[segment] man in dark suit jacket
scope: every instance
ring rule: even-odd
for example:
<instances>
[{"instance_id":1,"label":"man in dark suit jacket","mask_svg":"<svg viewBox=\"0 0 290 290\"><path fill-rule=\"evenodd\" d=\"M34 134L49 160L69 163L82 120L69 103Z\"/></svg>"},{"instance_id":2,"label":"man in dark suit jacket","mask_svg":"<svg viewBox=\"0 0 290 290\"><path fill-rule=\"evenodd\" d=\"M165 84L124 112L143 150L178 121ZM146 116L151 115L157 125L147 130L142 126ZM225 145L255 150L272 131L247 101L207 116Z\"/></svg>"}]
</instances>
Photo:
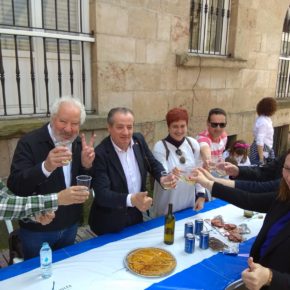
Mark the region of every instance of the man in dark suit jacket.
<instances>
[{"instance_id":1,"label":"man in dark suit jacket","mask_svg":"<svg viewBox=\"0 0 290 290\"><path fill-rule=\"evenodd\" d=\"M109 112L107 122L110 135L103 140L95 149L95 160L93 166L94 174L93 187L95 194L95 198L92 205L89 217L89 224L92 230L98 235L111 232L116 232L121 230L127 226L142 222L142 212L148 210L152 203L152 198L147 196L146 187L147 171L157 180L161 182L168 182L165 177L161 177L161 173L164 169L160 162L157 161L149 149L142 135L137 133L133 134L134 118L133 112L126 108L114 108ZM176 184L175 180L171 176L172 188Z\"/></svg>"},{"instance_id":2,"label":"man in dark suit jacket","mask_svg":"<svg viewBox=\"0 0 290 290\"><path fill-rule=\"evenodd\" d=\"M91 167L94 157L94 151L93 147L94 137L91 138L89 145L87 145L84 136L78 138L80 126L85 120L85 110L83 105L77 99L69 97L62 97L55 102L51 109L51 118L50 123L24 136L18 142L14 155L11 167L11 172L7 184L10 190L21 196L26 196L40 194L46 194L60 191L76 183L76 175L87 173ZM47 241L54 250L74 243L77 229L77 224L80 218L81 212L81 204L66 206L60 206L55 213L55 217L51 223L45 226L38 223L20 221L20 237L22 241L23 250L25 259L33 257L39 254L39 250L43 242ZM54 145L59 141L70 144L69 145L57 147ZM67 160L72 160L68 165Z\"/></svg>"}]
</instances>

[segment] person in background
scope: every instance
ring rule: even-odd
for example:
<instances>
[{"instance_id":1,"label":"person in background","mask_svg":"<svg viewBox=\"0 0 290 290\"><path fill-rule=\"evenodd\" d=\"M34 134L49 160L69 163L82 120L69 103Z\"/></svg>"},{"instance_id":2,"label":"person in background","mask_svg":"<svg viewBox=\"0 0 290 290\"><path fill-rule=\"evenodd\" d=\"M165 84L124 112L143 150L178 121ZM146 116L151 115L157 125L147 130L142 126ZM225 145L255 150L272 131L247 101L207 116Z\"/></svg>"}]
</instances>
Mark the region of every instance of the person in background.
<instances>
[{"instance_id":1,"label":"person in background","mask_svg":"<svg viewBox=\"0 0 290 290\"><path fill-rule=\"evenodd\" d=\"M15 150L11 166L11 171L7 183L9 189L21 196L26 196L40 194L45 195L50 192L57 192L76 184L76 176L82 174L92 175L91 169L94 158L94 151L93 144L96 136L92 136L88 145L86 142L85 136L79 137L80 126L84 123L86 115L84 106L77 98L69 97L61 97L55 101L51 108L51 112L50 123L23 136L19 141ZM51 223L44 226L38 223L19 221L20 229L19 234L22 244L24 259L32 258L38 255L41 246L43 242L48 242L53 250L58 249L73 244L75 240L78 225L82 212L82 204L75 204L67 206L59 206ZM63 142L62 146L56 146L59 141Z\"/></svg>"},{"instance_id":2,"label":"person in background","mask_svg":"<svg viewBox=\"0 0 290 290\"><path fill-rule=\"evenodd\" d=\"M232 143L228 150L224 151L223 156L224 160L230 162L239 166L247 166L251 165L248 155L248 149L250 146L243 140L236 140L236 141ZM233 159L236 162L232 162Z\"/></svg>"},{"instance_id":3,"label":"person in background","mask_svg":"<svg viewBox=\"0 0 290 290\"><path fill-rule=\"evenodd\" d=\"M53 193L45 195L36 195L25 197L17 196L12 194L0 179L0 220L6 220L28 218L35 218L35 220L43 225L47 224L52 221L55 216L54 211L56 211L59 206L63 205L78 204L83 203L89 198L89 193L86 187L82 186L73 186L63 190L58 193Z\"/></svg>"},{"instance_id":4,"label":"person in background","mask_svg":"<svg viewBox=\"0 0 290 290\"><path fill-rule=\"evenodd\" d=\"M200 164L200 148L198 143L193 137L187 137L188 119L188 114L186 110L182 108L174 108L167 112L166 119L169 133L167 137L157 142L154 147L153 154L156 159L160 161L167 172L171 172L177 169L182 175L182 169L186 166L198 167ZM165 215L167 212L169 203L173 203L173 210L178 211L190 207L194 207L195 210L199 210L203 208L205 197L205 190L201 185L197 184L193 185L183 181L179 181L176 188L174 189L165 190L156 180L154 186L153 203L152 212L153 216Z\"/></svg>"},{"instance_id":5,"label":"person in background","mask_svg":"<svg viewBox=\"0 0 290 290\"><path fill-rule=\"evenodd\" d=\"M197 135L197 140L200 145L200 150L202 159L206 165L213 157L217 157L222 156L226 146L227 142L227 133L225 132L225 128L227 124L227 117L226 113L223 109L219 108L214 108L209 111L207 121L207 129Z\"/></svg>"},{"instance_id":6,"label":"person in background","mask_svg":"<svg viewBox=\"0 0 290 290\"><path fill-rule=\"evenodd\" d=\"M289 249L290 245L289 235L290 229L290 149L287 153L282 172L282 179L278 192L269 192L256 194L236 189L230 188L208 179L203 168L198 169L195 175L191 177L194 181L200 183L209 190L211 190L213 196L220 198L241 208L258 212L267 213L262 227L253 244L248 261L248 268L243 271L242 276L244 283L249 290L262 289L285 290L290 288L290 269L289 265L290 255Z\"/></svg>"},{"instance_id":7,"label":"person in background","mask_svg":"<svg viewBox=\"0 0 290 290\"><path fill-rule=\"evenodd\" d=\"M143 222L143 217L142 212L146 212L152 206L152 198L148 196L146 189L147 171L157 180L162 184L166 182L170 182L170 186L175 187L176 183L175 178L161 177L161 173L164 169L161 163L155 159L148 147L143 136L139 133L133 133L134 129L134 114L130 109L122 107L118 107L110 110L108 114L107 121L108 130L110 135L103 140L95 149L95 159L93 167L95 177L91 183L95 193L95 197L92 204L89 216L89 224L92 230L98 235L120 231L125 227Z\"/></svg>"},{"instance_id":8,"label":"person in background","mask_svg":"<svg viewBox=\"0 0 290 290\"><path fill-rule=\"evenodd\" d=\"M255 121L253 129L254 140L250 148L250 158L251 164L256 165L262 165L267 162L275 158L273 147L273 143L274 129L272 123L271 116L273 116L277 109L277 103L275 99L270 97L266 97L259 101L256 107L256 111L258 116Z\"/></svg>"}]
</instances>

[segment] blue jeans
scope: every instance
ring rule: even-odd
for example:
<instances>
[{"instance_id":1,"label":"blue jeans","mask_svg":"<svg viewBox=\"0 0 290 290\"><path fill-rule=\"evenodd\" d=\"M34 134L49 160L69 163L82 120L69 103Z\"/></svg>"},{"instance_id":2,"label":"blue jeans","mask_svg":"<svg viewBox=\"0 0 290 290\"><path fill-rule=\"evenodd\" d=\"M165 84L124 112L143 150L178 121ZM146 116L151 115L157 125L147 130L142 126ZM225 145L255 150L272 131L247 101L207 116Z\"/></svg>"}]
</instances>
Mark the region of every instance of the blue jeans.
<instances>
[{"instance_id":1,"label":"blue jeans","mask_svg":"<svg viewBox=\"0 0 290 290\"><path fill-rule=\"evenodd\" d=\"M39 255L39 252L43 242L48 242L53 251L73 244L74 244L78 226L75 224L65 229L57 231L37 232L22 228L21 227L19 233L20 237L24 256L24 260L32 258Z\"/></svg>"}]
</instances>

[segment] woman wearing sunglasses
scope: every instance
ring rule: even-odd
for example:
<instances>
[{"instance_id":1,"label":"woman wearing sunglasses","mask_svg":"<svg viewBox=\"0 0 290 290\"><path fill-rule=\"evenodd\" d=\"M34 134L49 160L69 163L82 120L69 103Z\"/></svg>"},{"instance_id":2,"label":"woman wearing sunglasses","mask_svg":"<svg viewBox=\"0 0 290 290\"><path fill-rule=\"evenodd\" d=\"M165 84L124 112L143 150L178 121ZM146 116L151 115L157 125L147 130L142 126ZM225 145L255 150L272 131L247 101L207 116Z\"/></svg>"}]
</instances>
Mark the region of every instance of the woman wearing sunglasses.
<instances>
[{"instance_id":1,"label":"woman wearing sunglasses","mask_svg":"<svg viewBox=\"0 0 290 290\"><path fill-rule=\"evenodd\" d=\"M198 143L193 137L187 137L188 119L188 114L186 110L181 108L174 108L167 112L166 119L169 133L167 137L157 142L154 147L153 152L156 159L160 161L167 172L180 172L180 177L185 175L187 168L192 168L200 166L200 148ZM195 210L202 210L205 199L205 189L200 185L186 182L186 179L180 179L175 189L164 190L157 181L154 185L153 207L152 208L153 216L165 215L167 213L168 203L173 203L173 210L176 211L190 207L194 207Z\"/></svg>"},{"instance_id":2,"label":"woman wearing sunglasses","mask_svg":"<svg viewBox=\"0 0 290 290\"><path fill-rule=\"evenodd\" d=\"M277 103L275 99L270 97L266 97L259 101L256 107L256 111L258 116L256 119L253 130L254 140L251 146L250 151L250 158L251 164L262 165L274 159L275 155L273 149L273 143L274 129L272 123L271 116L276 112L277 108Z\"/></svg>"}]
</instances>

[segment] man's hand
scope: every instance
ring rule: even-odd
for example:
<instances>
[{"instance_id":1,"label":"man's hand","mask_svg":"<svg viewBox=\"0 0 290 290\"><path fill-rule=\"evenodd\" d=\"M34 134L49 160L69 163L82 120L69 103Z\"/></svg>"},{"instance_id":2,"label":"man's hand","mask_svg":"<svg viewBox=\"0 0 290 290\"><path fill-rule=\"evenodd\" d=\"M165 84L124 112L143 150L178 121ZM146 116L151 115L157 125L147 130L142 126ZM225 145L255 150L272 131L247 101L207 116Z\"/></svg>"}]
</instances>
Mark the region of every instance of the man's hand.
<instances>
[{"instance_id":1,"label":"man's hand","mask_svg":"<svg viewBox=\"0 0 290 290\"><path fill-rule=\"evenodd\" d=\"M58 205L62 205L79 204L83 203L87 200L89 196L89 192L87 187L85 186L72 186L63 190L58 193Z\"/></svg>"},{"instance_id":2,"label":"man's hand","mask_svg":"<svg viewBox=\"0 0 290 290\"><path fill-rule=\"evenodd\" d=\"M52 221L55 217L55 213L52 211L47 211L47 212L39 214L38 213L35 217L35 221L42 224L42 225L46 225L52 222Z\"/></svg>"},{"instance_id":3,"label":"man's hand","mask_svg":"<svg viewBox=\"0 0 290 290\"><path fill-rule=\"evenodd\" d=\"M248 262L249 268L248 268L242 272L242 278L246 286L249 290L257 290L261 289L262 286L266 285L268 281L271 274L270 271L272 271L268 268L264 267L257 263L253 263L253 258L251 256L248 260Z\"/></svg>"},{"instance_id":4,"label":"man's hand","mask_svg":"<svg viewBox=\"0 0 290 290\"><path fill-rule=\"evenodd\" d=\"M150 208L152 204L152 198L147 196L148 194L148 192L139 192L135 194L132 194L131 198L131 202L133 206L137 207L141 212L144 212Z\"/></svg>"},{"instance_id":5,"label":"man's hand","mask_svg":"<svg viewBox=\"0 0 290 290\"><path fill-rule=\"evenodd\" d=\"M69 149L69 148L64 146L61 146L51 149L44 163L44 166L47 171L50 172L54 171L57 167L61 167L69 163L72 158L72 153Z\"/></svg>"},{"instance_id":6,"label":"man's hand","mask_svg":"<svg viewBox=\"0 0 290 290\"><path fill-rule=\"evenodd\" d=\"M82 166L87 169L91 168L95 157L94 147L94 143L96 138L96 134L93 133L91 136L89 143L87 145L86 139L84 134L82 132L81 137L82 145L81 160Z\"/></svg>"}]
</instances>

